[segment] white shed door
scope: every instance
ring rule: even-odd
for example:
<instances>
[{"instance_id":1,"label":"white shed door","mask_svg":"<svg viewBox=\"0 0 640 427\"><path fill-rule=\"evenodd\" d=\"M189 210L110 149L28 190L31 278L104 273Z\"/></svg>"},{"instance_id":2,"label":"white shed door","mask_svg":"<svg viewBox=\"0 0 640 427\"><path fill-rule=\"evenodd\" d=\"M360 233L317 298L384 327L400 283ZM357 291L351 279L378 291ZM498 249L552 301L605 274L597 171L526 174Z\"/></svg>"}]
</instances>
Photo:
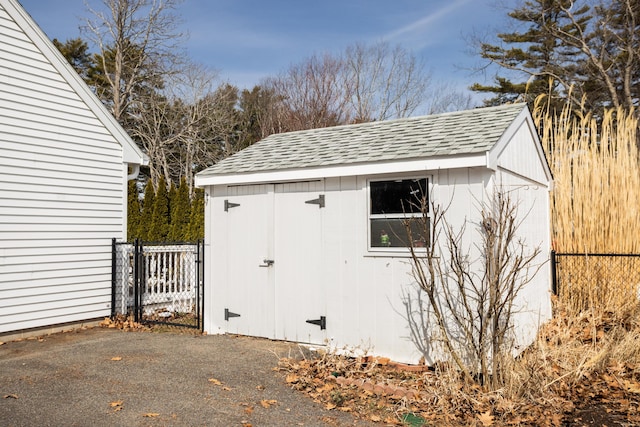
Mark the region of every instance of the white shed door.
<instances>
[{"instance_id":1,"label":"white shed door","mask_svg":"<svg viewBox=\"0 0 640 427\"><path fill-rule=\"evenodd\" d=\"M320 200L324 198L324 181L314 181L280 184L253 185L229 187L225 204L227 218L226 247L228 260L225 291L219 296L224 299L226 332L310 343L323 344L326 337L326 326L331 323L326 318L326 306L322 280L323 276L322 243L322 214L324 210Z\"/></svg>"},{"instance_id":2,"label":"white shed door","mask_svg":"<svg viewBox=\"0 0 640 427\"><path fill-rule=\"evenodd\" d=\"M322 221L324 190L324 182L319 181L279 184L275 185L274 222L274 268L276 284L275 309L275 338L279 339L318 344L324 343L326 336L326 305L323 282L322 237Z\"/></svg>"},{"instance_id":3,"label":"white shed door","mask_svg":"<svg viewBox=\"0 0 640 427\"><path fill-rule=\"evenodd\" d=\"M239 334L266 337L272 337L274 333L274 305L273 270L269 267L261 267L263 260L272 258L272 233L273 219L272 215L273 185L249 185L228 188L228 198L225 203L227 220L226 239L227 261L227 282L222 295L226 321L226 331Z\"/></svg>"}]
</instances>

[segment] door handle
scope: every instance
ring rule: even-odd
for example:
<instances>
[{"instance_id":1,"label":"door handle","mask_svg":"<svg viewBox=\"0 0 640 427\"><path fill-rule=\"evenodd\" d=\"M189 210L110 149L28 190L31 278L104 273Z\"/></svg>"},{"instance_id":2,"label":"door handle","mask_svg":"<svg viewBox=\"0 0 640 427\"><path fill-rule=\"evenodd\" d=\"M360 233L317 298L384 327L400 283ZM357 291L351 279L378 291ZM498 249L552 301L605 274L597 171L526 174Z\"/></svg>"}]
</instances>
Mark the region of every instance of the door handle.
<instances>
[{"instance_id":1,"label":"door handle","mask_svg":"<svg viewBox=\"0 0 640 427\"><path fill-rule=\"evenodd\" d=\"M274 264L274 260L269 259L265 259L262 261L263 263L264 264L260 264L259 267L270 267Z\"/></svg>"}]
</instances>

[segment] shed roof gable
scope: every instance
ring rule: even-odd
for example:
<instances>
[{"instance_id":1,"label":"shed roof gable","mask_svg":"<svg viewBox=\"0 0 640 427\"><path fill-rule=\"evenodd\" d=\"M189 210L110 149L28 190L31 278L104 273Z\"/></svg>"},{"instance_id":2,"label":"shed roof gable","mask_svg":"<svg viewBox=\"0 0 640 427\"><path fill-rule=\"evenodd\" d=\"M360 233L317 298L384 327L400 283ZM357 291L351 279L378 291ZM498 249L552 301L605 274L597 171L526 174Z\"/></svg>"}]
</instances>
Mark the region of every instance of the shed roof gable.
<instances>
[{"instance_id":1,"label":"shed roof gable","mask_svg":"<svg viewBox=\"0 0 640 427\"><path fill-rule=\"evenodd\" d=\"M312 167L316 168L367 163L410 160L444 156L476 154L489 151L500 139L513 121L527 108L526 104L521 103L449 113L385 121L307 130L272 135L245 149L223 160L200 173L200 177L297 169Z\"/></svg>"}]
</instances>

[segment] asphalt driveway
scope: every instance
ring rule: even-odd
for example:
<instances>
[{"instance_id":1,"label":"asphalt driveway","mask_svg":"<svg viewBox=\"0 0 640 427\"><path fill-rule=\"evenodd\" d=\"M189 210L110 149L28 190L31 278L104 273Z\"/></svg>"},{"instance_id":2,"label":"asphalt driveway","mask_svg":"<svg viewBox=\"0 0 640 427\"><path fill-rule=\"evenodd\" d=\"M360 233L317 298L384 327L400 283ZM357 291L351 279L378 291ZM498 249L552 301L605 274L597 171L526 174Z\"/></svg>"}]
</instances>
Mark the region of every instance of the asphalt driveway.
<instances>
[{"instance_id":1,"label":"asphalt driveway","mask_svg":"<svg viewBox=\"0 0 640 427\"><path fill-rule=\"evenodd\" d=\"M279 426L372 425L366 421L356 419L351 414L328 410L287 386L284 373L275 371L279 356L300 355L300 348L294 344L247 337L222 336L197 336L172 333L126 332L118 330L97 328L51 335L40 339L0 344L0 426Z\"/></svg>"}]
</instances>

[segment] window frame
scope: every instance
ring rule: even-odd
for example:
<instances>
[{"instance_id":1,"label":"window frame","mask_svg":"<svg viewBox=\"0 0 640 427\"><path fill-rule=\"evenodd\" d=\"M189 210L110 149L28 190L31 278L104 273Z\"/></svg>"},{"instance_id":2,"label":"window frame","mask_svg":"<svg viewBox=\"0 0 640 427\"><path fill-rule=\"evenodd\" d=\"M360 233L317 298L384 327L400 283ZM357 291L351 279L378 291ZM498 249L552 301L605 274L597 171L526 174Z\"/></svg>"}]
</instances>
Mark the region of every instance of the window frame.
<instances>
[{"instance_id":1,"label":"window frame","mask_svg":"<svg viewBox=\"0 0 640 427\"><path fill-rule=\"evenodd\" d=\"M422 213L420 212L409 213L405 212L376 214L372 213L373 208L372 189L372 183L379 182L393 182L411 180L425 180L425 188L428 204L432 200L433 182L433 176L429 174L415 174L413 175L402 175L390 177L377 177L367 179L366 183L367 205L367 250L369 254L395 254L407 256L410 253L409 246L373 246L372 225L373 221L382 219L393 220L397 220L421 217ZM420 247L414 246L414 250L423 252L426 251L426 243L424 247ZM430 224L432 212L429 205L427 216Z\"/></svg>"}]
</instances>

